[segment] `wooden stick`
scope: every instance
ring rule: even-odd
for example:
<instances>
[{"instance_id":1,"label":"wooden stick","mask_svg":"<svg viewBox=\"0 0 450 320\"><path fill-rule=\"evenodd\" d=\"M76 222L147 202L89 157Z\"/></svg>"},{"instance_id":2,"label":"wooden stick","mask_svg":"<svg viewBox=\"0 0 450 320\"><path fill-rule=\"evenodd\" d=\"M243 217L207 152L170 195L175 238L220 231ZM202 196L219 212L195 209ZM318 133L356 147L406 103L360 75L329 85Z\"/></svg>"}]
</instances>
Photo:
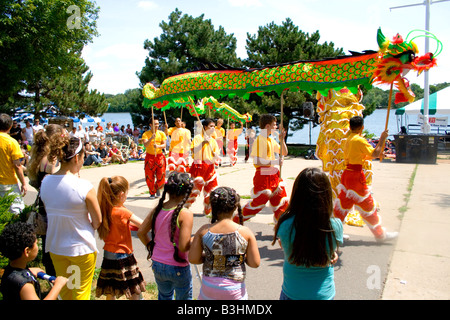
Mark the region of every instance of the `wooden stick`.
<instances>
[{"instance_id":1,"label":"wooden stick","mask_svg":"<svg viewBox=\"0 0 450 320\"><path fill-rule=\"evenodd\" d=\"M388 108L386 117L385 130L389 129L388 128L389 119L391 106L392 101L393 89L393 84L392 82L390 89L390 91L388 103Z\"/></svg>"},{"instance_id":2,"label":"wooden stick","mask_svg":"<svg viewBox=\"0 0 450 320\"><path fill-rule=\"evenodd\" d=\"M284 96L284 90L281 95L281 105L280 124L280 131L279 135L280 145L279 166L279 176L281 179L282 161L283 157L282 152L282 143L283 127L284 109L284 99L283 94Z\"/></svg>"},{"instance_id":3,"label":"wooden stick","mask_svg":"<svg viewBox=\"0 0 450 320\"><path fill-rule=\"evenodd\" d=\"M154 145L156 145L156 132L154 124L154 114L153 105L152 108L152 130L154 141ZM154 154L156 157L156 147L154 147Z\"/></svg>"},{"instance_id":4,"label":"wooden stick","mask_svg":"<svg viewBox=\"0 0 450 320\"><path fill-rule=\"evenodd\" d=\"M388 106L386 118L385 129L385 132L388 128L389 119L391 106L392 102L393 88L393 83L391 83L390 91L389 95ZM384 158L384 147L380 155L379 161L382 162Z\"/></svg>"}]
</instances>

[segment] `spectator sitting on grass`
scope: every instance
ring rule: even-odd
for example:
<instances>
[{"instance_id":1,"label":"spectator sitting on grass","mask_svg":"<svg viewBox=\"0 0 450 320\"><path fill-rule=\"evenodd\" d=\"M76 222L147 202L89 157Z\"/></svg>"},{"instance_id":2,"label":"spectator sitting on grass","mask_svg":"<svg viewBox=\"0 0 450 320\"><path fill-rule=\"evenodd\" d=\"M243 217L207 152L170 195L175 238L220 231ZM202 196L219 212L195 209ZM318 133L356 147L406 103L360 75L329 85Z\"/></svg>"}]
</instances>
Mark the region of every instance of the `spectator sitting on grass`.
<instances>
[{"instance_id":1,"label":"spectator sitting on grass","mask_svg":"<svg viewBox=\"0 0 450 320\"><path fill-rule=\"evenodd\" d=\"M99 145L96 151L99 153L99 157L102 159L104 164L108 164L111 162L111 158L109 156L109 149L106 144L105 141L102 141Z\"/></svg>"},{"instance_id":2,"label":"spectator sitting on grass","mask_svg":"<svg viewBox=\"0 0 450 320\"><path fill-rule=\"evenodd\" d=\"M129 159L133 159L138 160L139 158L138 151L136 143L132 142L130 146L130 150Z\"/></svg>"},{"instance_id":3,"label":"spectator sitting on grass","mask_svg":"<svg viewBox=\"0 0 450 320\"><path fill-rule=\"evenodd\" d=\"M127 163L128 159L124 159L122 153L117 147L116 143L113 142L109 152L109 157L111 158L111 162L119 162L120 164L125 163Z\"/></svg>"},{"instance_id":4,"label":"spectator sitting on grass","mask_svg":"<svg viewBox=\"0 0 450 320\"><path fill-rule=\"evenodd\" d=\"M89 166L93 164L97 165L103 163L103 161L100 157L98 152L93 149L91 143L89 142L85 142L84 147L85 145L85 159L83 165L84 166Z\"/></svg>"}]
</instances>

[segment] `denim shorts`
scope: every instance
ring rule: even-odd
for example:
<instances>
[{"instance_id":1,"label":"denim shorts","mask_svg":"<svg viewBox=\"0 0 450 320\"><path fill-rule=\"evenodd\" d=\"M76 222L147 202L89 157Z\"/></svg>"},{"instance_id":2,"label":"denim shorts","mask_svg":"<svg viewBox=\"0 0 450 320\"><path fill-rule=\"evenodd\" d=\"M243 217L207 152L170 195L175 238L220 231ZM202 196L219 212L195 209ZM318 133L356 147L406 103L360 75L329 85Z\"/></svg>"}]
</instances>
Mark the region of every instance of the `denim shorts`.
<instances>
[{"instance_id":1,"label":"denim shorts","mask_svg":"<svg viewBox=\"0 0 450 320\"><path fill-rule=\"evenodd\" d=\"M118 260L123 259L128 257L133 254L121 253L116 253L110 252L106 250L104 250L104 258L108 259L109 260Z\"/></svg>"},{"instance_id":2,"label":"denim shorts","mask_svg":"<svg viewBox=\"0 0 450 320\"><path fill-rule=\"evenodd\" d=\"M191 270L190 265L183 267L169 265L153 261L152 264L152 269L154 273L155 281L158 287L158 300L173 300L175 295L175 300L192 300L193 291Z\"/></svg>"}]
</instances>

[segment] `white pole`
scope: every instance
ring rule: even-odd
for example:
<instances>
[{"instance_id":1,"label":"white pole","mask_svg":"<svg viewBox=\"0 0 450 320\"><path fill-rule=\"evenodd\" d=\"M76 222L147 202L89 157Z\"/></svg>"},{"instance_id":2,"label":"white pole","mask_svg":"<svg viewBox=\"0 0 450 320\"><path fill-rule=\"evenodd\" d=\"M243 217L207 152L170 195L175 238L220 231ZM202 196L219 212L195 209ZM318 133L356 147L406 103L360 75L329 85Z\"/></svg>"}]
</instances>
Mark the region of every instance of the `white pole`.
<instances>
[{"instance_id":1,"label":"white pole","mask_svg":"<svg viewBox=\"0 0 450 320\"><path fill-rule=\"evenodd\" d=\"M431 131L431 127L429 124L429 76L428 71L425 71L424 90L424 119L423 124L421 128L423 133L428 135ZM426 6L425 29L428 33L430 30L429 24L430 20L430 7L431 3L446 2L450 0L434 0L433 2L430 0L426 0L422 3L393 7L390 8L390 10L400 8L416 6L424 5ZM429 53L429 38L425 36L425 53Z\"/></svg>"},{"instance_id":2,"label":"white pole","mask_svg":"<svg viewBox=\"0 0 450 320\"><path fill-rule=\"evenodd\" d=\"M422 128L422 133L425 134L429 134L431 131L431 127L429 123L429 74L428 69L425 73L424 78L425 78L424 83L424 118ZM430 0L426 0L425 5L426 3L425 31L429 32L430 30L429 24L430 22ZM429 52L429 37L425 37L425 53Z\"/></svg>"}]
</instances>

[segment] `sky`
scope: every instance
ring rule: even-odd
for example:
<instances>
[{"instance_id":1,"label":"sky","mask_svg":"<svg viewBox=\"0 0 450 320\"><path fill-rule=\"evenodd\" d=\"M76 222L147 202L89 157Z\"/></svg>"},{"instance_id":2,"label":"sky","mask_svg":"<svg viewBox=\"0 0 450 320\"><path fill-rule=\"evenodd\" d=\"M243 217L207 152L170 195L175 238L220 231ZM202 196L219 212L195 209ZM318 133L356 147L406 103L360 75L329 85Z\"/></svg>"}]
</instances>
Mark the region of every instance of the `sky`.
<instances>
[{"instance_id":1,"label":"sky","mask_svg":"<svg viewBox=\"0 0 450 320\"><path fill-rule=\"evenodd\" d=\"M160 37L162 30L158 25L163 21L167 21L170 14L177 8L183 13L196 17L204 13L204 19L210 19L216 31L221 25L227 34L234 34L237 40L237 56L246 59L247 54L245 49L247 34L256 35L259 27L273 22L279 26L288 18L305 33L311 34L318 30L321 37L318 43L333 42L336 48L342 48L347 55L349 51L378 50L376 39L377 30L380 26L385 36L390 39L398 33L405 38L410 31L417 29L425 29L425 5L394 9L390 8L414 4L424 4L423 0L276 0L151 0L96 0L100 10L97 28L100 35L84 48L83 56L93 75L89 88L107 94L116 94L123 93L128 89L139 88L139 80L136 74L144 66L148 51L144 49L144 41ZM450 2L434 2L430 7L430 30L443 44L443 51L437 58L437 66L429 71L429 85L450 81ZM411 82L424 87L424 73L418 77L416 72L411 72L405 77ZM419 48L419 55L425 54L425 41L423 37L415 41ZM430 52L436 52L436 42L430 39Z\"/></svg>"}]
</instances>

